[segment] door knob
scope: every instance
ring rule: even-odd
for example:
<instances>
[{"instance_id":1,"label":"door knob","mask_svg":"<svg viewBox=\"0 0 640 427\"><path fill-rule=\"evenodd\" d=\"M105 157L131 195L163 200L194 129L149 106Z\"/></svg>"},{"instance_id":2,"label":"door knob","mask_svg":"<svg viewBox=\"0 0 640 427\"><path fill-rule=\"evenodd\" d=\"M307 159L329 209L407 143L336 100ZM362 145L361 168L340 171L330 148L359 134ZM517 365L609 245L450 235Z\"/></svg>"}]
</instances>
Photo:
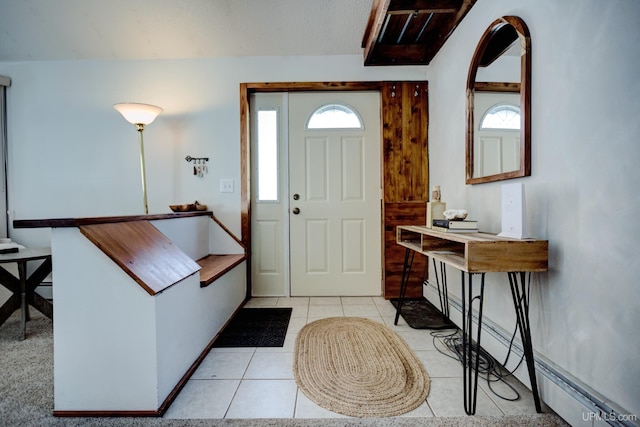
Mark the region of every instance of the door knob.
<instances>
[{"instance_id":1,"label":"door knob","mask_svg":"<svg viewBox=\"0 0 640 427\"><path fill-rule=\"evenodd\" d=\"M293 214L298 215L300 213L300 209L297 207L296 207L292 210Z\"/></svg>"},{"instance_id":2,"label":"door knob","mask_svg":"<svg viewBox=\"0 0 640 427\"><path fill-rule=\"evenodd\" d=\"M300 197L299 194L297 194L297 193L293 195L293 200L299 200Z\"/></svg>"}]
</instances>

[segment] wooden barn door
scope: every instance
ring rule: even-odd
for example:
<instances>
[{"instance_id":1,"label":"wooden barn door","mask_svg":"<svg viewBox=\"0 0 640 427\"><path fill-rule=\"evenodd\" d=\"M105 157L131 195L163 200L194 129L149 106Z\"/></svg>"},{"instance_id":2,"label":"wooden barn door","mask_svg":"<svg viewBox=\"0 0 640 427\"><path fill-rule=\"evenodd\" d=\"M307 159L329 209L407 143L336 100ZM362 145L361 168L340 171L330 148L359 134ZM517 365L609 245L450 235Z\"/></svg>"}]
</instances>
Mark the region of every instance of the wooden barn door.
<instances>
[{"instance_id":1,"label":"wooden barn door","mask_svg":"<svg viewBox=\"0 0 640 427\"><path fill-rule=\"evenodd\" d=\"M395 243L396 237L395 231L397 225L421 225L426 223L426 204L429 192L428 131L428 82L389 82L383 84L381 90L382 114L383 198L384 262L384 297L389 298L396 298L399 292L404 256L404 249ZM422 273L425 267L425 257L416 255L407 291L407 297L422 297Z\"/></svg>"}]
</instances>

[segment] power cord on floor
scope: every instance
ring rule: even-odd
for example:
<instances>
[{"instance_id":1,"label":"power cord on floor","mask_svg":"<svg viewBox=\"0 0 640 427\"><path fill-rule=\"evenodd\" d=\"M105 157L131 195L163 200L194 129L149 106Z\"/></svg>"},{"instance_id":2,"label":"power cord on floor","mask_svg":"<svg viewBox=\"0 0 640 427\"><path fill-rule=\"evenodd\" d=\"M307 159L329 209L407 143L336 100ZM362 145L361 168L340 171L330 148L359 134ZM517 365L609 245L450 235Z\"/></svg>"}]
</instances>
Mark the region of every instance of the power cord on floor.
<instances>
[{"instance_id":1,"label":"power cord on floor","mask_svg":"<svg viewBox=\"0 0 640 427\"><path fill-rule=\"evenodd\" d=\"M510 384L505 379L513 375L516 370L520 367L524 359L524 352L514 369L510 371L505 368L511 355L516 334L519 328L517 321L510 341L506 357L503 363L499 364L490 354L473 342L471 354L469 359L473 369L477 369L473 365L477 353L479 353L479 365L477 368L479 374L486 378L488 388L498 397L504 400L511 401L515 401L520 399L520 395L516 389ZM444 330L431 332L433 339L434 346L438 351L446 356L463 363L463 338L460 330L456 328L455 330ZM507 387L513 391L515 397L511 397L503 396L494 389L492 384L496 382L503 382ZM530 274L529 280L526 284L526 289L517 303L526 305L529 300L530 288ZM441 339L445 345L453 355L439 348L437 344L437 338Z\"/></svg>"}]
</instances>

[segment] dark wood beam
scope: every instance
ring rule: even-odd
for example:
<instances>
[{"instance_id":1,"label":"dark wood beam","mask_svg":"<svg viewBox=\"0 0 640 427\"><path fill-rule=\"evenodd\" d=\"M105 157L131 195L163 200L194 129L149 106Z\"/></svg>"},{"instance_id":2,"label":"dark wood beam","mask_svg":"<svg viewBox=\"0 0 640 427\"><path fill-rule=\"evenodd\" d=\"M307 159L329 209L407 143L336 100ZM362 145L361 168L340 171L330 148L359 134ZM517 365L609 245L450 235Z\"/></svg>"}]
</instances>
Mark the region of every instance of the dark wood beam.
<instances>
[{"instance_id":1,"label":"dark wood beam","mask_svg":"<svg viewBox=\"0 0 640 427\"><path fill-rule=\"evenodd\" d=\"M454 13L458 11L462 5L462 0L393 0L389 6L387 12L391 14L406 13L418 12L419 13Z\"/></svg>"},{"instance_id":2,"label":"dark wood beam","mask_svg":"<svg viewBox=\"0 0 640 427\"><path fill-rule=\"evenodd\" d=\"M362 45L364 49L365 66L369 61L373 53L374 48L377 42L378 36L382 29L385 19L388 7L391 0L374 0L365 32Z\"/></svg>"},{"instance_id":3,"label":"dark wood beam","mask_svg":"<svg viewBox=\"0 0 640 427\"><path fill-rule=\"evenodd\" d=\"M513 93L519 93L521 85L519 82L515 83L503 82L475 82L474 86L474 90L478 92L490 92Z\"/></svg>"}]
</instances>

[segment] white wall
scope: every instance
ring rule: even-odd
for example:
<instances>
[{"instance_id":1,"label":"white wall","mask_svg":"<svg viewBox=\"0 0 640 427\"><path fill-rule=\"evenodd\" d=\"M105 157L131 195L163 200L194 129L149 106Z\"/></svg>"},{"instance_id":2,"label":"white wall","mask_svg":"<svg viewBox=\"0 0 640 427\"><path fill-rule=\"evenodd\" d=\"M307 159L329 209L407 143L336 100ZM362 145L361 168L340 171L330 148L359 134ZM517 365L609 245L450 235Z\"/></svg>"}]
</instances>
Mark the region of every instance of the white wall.
<instances>
[{"instance_id":1,"label":"white wall","mask_svg":"<svg viewBox=\"0 0 640 427\"><path fill-rule=\"evenodd\" d=\"M633 0L541 0L534 2L523 0L487 0L477 3L429 67L430 93L430 183L441 186L442 198L449 208L466 208L484 231L500 232L500 183L465 185L465 90L468 67L477 42L491 22L502 15L519 15L528 24L532 41L532 176L521 180L525 186L528 218L532 235L550 240L550 271L533 278L531 313L534 348L559 369L594 391L613 406L632 414L640 414L640 368L636 360L640 350L637 328L640 323L640 301L637 287L640 268L637 243L640 231L637 214L640 209L640 121L638 117L640 94L640 28L640 2ZM509 332L515 323L508 283L503 275L490 275L485 297L485 315ZM450 291L459 296L459 286L449 286Z\"/></svg>"},{"instance_id":2,"label":"white wall","mask_svg":"<svg viewBox=\"0 0 640 427\"><path fill-rule=\"evenodd\" d=\"M150 213L169 212L168 205L198 201L209 206L232 231L239 236L240 218L240 127L239 86L240 82L383 80L395 79L422 80L426 79L426 67L398 67L364 68L361 55L352 56L227 58L196 60L84 61L0 63L0 74L12 77L12 85L8 92L10 210L12 219L138 214L143 212L137 131L112 108L113 103L127 101L151 103L162 107L165 111L144 131L149 207ZM12 238L27 245L46 244L49 238L47 230L10 230ZM184 160L187 155L210 158L209 173L202 178L194 177L192 166ZM230 194L218 192L220 178L233 178L236 192Z\"/></svg>"},{"instance_id":3,"label":"white wall","mask_svg":"<svg viewBox=\"0 0 640 427\"><path fill-rule=\"evenodd\" d=\"M163 336L167 331L157 331L156 321L157 299L152 297L98 248L81 234L77 228L56 228L53 233L52 250L53 268L57 278L53 293L55 301L54 336L54 406L56 411L119 410L156 410L165 398L158 396L159 383L157 354L158 336ZM178 286L188 290L199 285L197 276L193 275ZM180 366L183 374L188 369L188 365ZM172 370L164 373L167 377L173 374Z\"/></svg>"}]
</instances>

